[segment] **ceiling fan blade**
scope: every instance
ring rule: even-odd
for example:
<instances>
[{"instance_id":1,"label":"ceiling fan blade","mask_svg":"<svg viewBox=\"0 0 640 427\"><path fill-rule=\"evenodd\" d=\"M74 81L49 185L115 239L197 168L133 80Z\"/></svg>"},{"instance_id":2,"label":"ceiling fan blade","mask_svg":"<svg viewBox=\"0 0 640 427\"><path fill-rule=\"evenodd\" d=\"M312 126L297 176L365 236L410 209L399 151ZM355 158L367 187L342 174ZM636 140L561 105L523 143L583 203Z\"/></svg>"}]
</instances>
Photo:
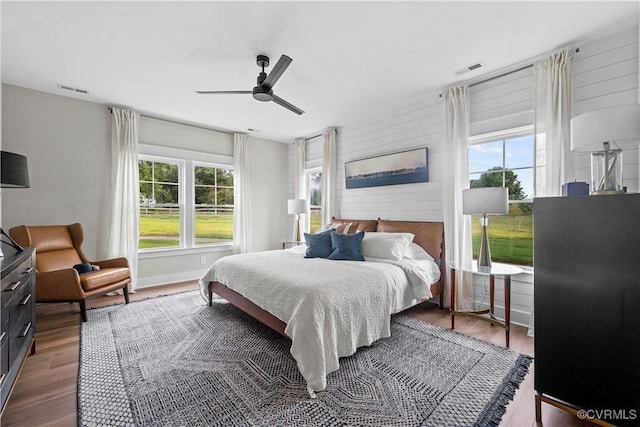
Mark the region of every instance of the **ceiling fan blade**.
<instances>
[{"instance_id":1,"label":"ceiling fan blade","mask_svg":"<svg viewBox=\"0 0 640 427\"><path fill-rule=\"evenodd\" d=\"M270 88L272 88L284 72L288 67L292 61L292 59L286 55L282 55L267 77L262 84L262 86L267 86Z\"/></svg>"},{"instance_id":2,"label":"ceiling fan blade","mask_svg":"<svg viewBox=\"0 0 640 427\"><path fill-rule=\"evenodd\" d=\"M196 91L196 93L201 94L251 94L254 92L250 91Z\"/></svg>"},{"instance_id":3,"label":"ceiling fan blade","mask_svg":"<svg viewBox=\"0 0 640 427\"><path fill-rule=\"evenodd\" d=\"M283 107L284 107L295 113L299 115L301 115L305 113L306 112L293 105L281 98L275 95L272 95L272 101Z\"/></svg>"}]
</instances>

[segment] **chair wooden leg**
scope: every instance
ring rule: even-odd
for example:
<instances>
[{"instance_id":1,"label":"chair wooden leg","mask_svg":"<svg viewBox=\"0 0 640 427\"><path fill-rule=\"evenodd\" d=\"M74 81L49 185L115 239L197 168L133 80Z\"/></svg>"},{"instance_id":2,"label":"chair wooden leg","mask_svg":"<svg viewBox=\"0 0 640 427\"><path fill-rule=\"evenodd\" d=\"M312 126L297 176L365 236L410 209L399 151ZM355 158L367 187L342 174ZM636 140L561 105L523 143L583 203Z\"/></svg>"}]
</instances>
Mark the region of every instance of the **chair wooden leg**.
<instances>
[{"instance_id":1,"label":"chair wooden leg","mask_svg":"<svg viewBox=\"0 0 640 427\"><path fill-rule=\"evenodd\" d=\"M87 315L86 302L84 299L79 301L80 308L82 319L83 322L87 322Z\"/></svg>"},{"instance_id":2,"label":"chair wooden leg","mask_svg":"<svg viewBox=\"0 0 640 427\"><path fill-rule=\"evenodd\" d=\"M128 304L129 302L128 284L122 288L123 290L124 297L125 301L125 304Z\"/></svg>"}]
</instances>

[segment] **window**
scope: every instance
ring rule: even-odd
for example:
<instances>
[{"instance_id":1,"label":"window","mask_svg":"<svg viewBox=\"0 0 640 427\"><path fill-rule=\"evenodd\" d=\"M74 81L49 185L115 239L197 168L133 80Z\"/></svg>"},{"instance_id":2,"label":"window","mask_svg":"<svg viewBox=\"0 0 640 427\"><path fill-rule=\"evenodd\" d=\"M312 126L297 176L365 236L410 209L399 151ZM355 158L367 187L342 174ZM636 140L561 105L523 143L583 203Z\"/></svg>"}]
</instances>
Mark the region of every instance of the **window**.
<instances>
[{"instance_id":1,"label":"window","mask_svg":"<svg viewBox=\"0 0 640 427\"><path fill-rule=\"evenodd\" d=\"M533 264L533 207L535 166L534 162L535 144L532 127L526 127L488 135L482 135L470 138L469 155L469 183L471 188L486 187L507 187L509 191L509 214L502 216L491 216L488 230L490 239L492 260L500 262L529 266ZM479 248L481 228L479 221L473 219L472 224L473 253L476 258Z\"/></svg>"},{"instance_id":2,"label":"window","mask_svg":"<svg viewBox=\"0 0 640 427\"><path fill-rule=\"evenodd\" d=\"M308 192L308 196L310 208L309 223L309 227L310 233L314 233L318 228L322 226L321 222L322 220L321 216L322 202L322 172L321 168L316 168L312 169L305 170Z\"/></svg>"},{"instance_id":3,"label":"window","mask_svg":"<svg viewBox=\"0 0 640 427\"><path fill-rule=\"evenodd\" d=\"M218 168L207 166L194 166L195 200L194 218L195 232L195 243L198 245L232 241L233 237L233 212L234 204L233 181L233 172L228 169Z\"/></svg>"},{"instance_id":4,"label":"window","mask_svg":"<svg viewBox=\"0 0 640 427\"><path fill-rule=\"evenodd\" d=\"M139 250L186 248L230 242L233 238L233 172L230 167L215 165L189 160L139 155L140 204L140 227Z\"/></svg>"}]
</instances>

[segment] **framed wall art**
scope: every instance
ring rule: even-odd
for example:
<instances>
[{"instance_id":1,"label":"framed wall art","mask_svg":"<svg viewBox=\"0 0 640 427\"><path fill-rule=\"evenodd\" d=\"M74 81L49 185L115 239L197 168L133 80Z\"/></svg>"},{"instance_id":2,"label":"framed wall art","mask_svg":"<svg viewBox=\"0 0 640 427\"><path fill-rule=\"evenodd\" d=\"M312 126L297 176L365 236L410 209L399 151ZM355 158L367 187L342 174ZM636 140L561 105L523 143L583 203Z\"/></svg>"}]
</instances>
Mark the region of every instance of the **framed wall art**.
<instances>
[{"instance_id":1,"label":"framed wall art","mask_svg":"<svg viewBox=\"0 0 640 427\"><path fill-rule=\"evenodd\" d=\"M369 158L345 162L346 189L368 187L425 182L428 182L428 150L427 147L405 151L387 154Z\"/></svg>"}]
</instances>

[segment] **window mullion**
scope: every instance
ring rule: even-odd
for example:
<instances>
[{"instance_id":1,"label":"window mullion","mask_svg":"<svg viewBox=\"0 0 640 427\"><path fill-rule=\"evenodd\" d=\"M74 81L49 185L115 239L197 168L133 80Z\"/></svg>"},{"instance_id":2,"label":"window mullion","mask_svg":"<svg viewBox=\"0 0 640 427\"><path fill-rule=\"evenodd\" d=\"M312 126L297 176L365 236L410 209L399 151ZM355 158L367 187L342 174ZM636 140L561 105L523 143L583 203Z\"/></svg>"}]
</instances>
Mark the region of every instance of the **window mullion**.
<instances>
[{"instance_id":1,"label":"window mullion","mask_svg":"<svg viewBox=\"0 0 640 427\"><path fill-rule=\"evenodd\" d=\"M195 216L194 205L195 201L194 178L194 169L192 161L188 160L182 162L183 170L183 189L182 194L183 198L182 204L184 211L182 224L183 228L182 234L184 238L183 246L189 248L194 247L194 224Z\"/></svg>"}]
</instances>

